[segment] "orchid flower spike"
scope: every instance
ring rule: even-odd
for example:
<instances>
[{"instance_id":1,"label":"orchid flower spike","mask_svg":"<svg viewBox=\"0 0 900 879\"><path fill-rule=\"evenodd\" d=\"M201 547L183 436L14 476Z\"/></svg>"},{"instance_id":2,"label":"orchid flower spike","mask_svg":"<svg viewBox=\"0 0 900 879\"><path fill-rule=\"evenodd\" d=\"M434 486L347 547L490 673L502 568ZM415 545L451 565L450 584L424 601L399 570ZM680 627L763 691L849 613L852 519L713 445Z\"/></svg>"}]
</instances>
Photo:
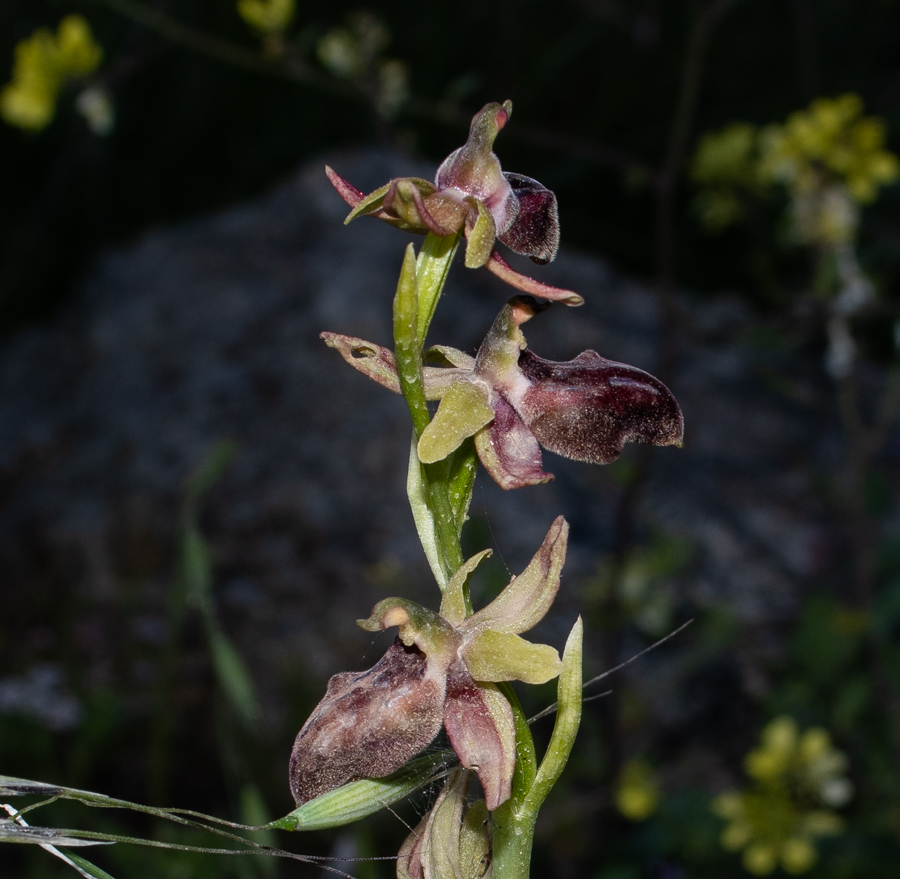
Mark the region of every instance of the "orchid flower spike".
<instances>
[{"instance_id":1,"label":"orchid flower spike","mask_svg":"<svg viewBox=\"0 0 900 879\"><path fill-rule=\"evenodd\" d=\"M473 118L467 142L448 156L438 168L434 182L414 177L395 178L367 195L358 190L327 166L326 173L335 189L352 208L346 223L361 215L373 216L406 231L435 234L440 237L462 234L467 238L465 265L470 268L485 267L515 288L542 298L580 305L584 300L576 293L551 286L514 271L495 249L497 239L516 253L527 256L541 265L555 258L559 243L559 227L556 197L553 192L531 178L502 170L499 160L492 150L494 139L511 117L512 103L489 103Z\"/></svg>"},{"instance_id":2,"label":"orchid flower spike","mask_svg":"<svg viewBox=\"0 0 900 879\"><path fill-rule=\"evenodd\" d=\"M541 447L574 460L605 465L617 459L625 443L635 441L662 446L683 444L683 416L674 395L660 380L635 367L612 361L589 349L568 362L547 361L528 350L521 325L550 305L519 295L512 298L498 316L474 359L459 350L443 346L431 350L450 363L450 367L425 367L423 377L427 398L440 401L436 414L418 441L418 456L423 463L432 463L448 456L468 437L473 435L479 459L495 481L506 490L550 481L554 475L543 470ZM357 338L322 332L326 344L337 349L350 365L394 392L401 392L392 352Z\"/></svg>"}]
</instances>

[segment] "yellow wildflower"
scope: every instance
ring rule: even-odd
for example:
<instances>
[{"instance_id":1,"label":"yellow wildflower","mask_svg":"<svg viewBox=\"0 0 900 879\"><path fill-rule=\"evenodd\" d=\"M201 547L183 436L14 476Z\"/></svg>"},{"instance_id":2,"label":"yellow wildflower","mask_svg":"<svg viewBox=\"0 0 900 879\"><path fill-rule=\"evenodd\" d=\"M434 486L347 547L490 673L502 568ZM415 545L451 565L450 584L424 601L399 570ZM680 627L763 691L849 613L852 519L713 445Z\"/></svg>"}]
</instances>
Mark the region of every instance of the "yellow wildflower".
<instances>
[{"instance_id":1,"label":"yellow wildflower","mask_svg":"<svg viewBox=\"0 0 900 879\"><path fill-rule=\"evenodd\" d=\"M782 716L769 723L762 732L760 746L749 753L745 760L745 769L754 782L748 790L726 792L714 798L712 810L726 822L719 841L727 851L742 851L742 861L747 871L755 875L768 875L780 865L787 873L798 874L808 871L817 860L816 841L820 837L841 834L844 822L829 807L844 805L852 794L852 787L844 775L847 763L845 756L834 747L827 731L819 727L810 728L801 734L796 722L790 717Z\"/></svg>"},{"instance_id":2,"label":"yellow wildflower","mask_svg":"<svg viewBox=\"0 0 900 879\"><path fill-rule=\"evenodd\" d=\"M615 803L620 813L631 821L643 821L650 817L656 810L659 804L660 796L659 786L654 777L652 769L646 760L634 759L626 763L620 774L615 793Z\"/></svg>"},{"instance_id":3,"label":"yellow wildflower","mask_svg":"<svg viewBox=\"0 0 900 879\"><path fill-rule=\"evenodd\" d=\"M862 116L863 104L856 94L847 94L835 99L818 99L806 110L793 113L783 126L774 126L767 131L764 138L763 173L785 183L796 192L820 188L831 179L843 183L854 201L865 204L874 201L879 187L894 182L900 175L900 165L896 156L885 149L885 128L882 119Z\"/></svg>"},{"instance_id":4,"label":"yellow wildflower","mask_svg":"<svg viewBox=\"0 0 900 879\"><path fill-rule=\"evenodd\" d=\"M759 175L759 136L756 127L748 123L735 123L718 132L709 132L701 138L691 164L690 175L694 183L700 187L694 206L704 225L710 232L717 232L741 219L745 212L746 197L762 190L767 182Z\"/></svg>"},{"instance_id":5,"label":"yellow wildflower","mask_svg":"<svg viewBox=\"0 0 900 879\"><path fill-rule=\"evenodd\" d=\"M237 10L246 23L261 33L268 35L275 35L284 33L292 21L295 11L295 0L238 0Z\"/></svg>"},{"instance_id":6,"label":"yellow wildflower","mask_svg":"<svg viewBox=\"0 0 900 879\"><path fill-rule=\"evenodd\" d=\"M41 130L52 121L60 91L69 80L84 77L96 70L102 60L102 49L94 39L88 22L81 15L69 15L62 19L55 35L46 28L39 28L28 38L17 43L11 81L0 93L0 114L8 124L28 130Z\"/></svg>"}]
</instances>

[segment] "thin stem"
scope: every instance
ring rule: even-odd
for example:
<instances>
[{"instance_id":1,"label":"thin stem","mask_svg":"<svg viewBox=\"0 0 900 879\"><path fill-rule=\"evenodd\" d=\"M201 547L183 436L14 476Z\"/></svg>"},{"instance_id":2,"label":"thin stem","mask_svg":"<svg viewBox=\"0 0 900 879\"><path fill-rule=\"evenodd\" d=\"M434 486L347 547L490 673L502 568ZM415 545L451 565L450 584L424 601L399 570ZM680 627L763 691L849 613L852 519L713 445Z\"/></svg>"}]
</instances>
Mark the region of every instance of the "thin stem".
<instances>
[{"instance_id":1,"label":"thin stem","mask_svg":"<svg viewBox=\"0 0 900 879\"><path fill-rule=\"evenodd\" d=\"M411 244L407 249L394 302L394 331L395 355L401 388L412 418L415 440L419 439L430 421L422 374L424 341L448 276L449 268L459 243L458 235L442 239L429 233L417 259ZM450 477L448 461L425 465L411 461L409 486L410 500L419 536L433 569L441 589L463 562L458 523L461 518L455 514L450 494ZM422 516L420 506L423 493L431 515ZM416 480L415 465L421 469ZM419 489L414 497L413 486ZM410 455L416 454L414 445Z\"/></svg>"},{"instance_id":2,"label":"thin stem","mask_svg":"<svg viewBox=\"0 0 900 879\"><path fill-rule=\"evenodd\" d=\"M517 763L513 794L508 801L492 813L493 855L493 879L528 879L535 824L542 804L562 773L572 749L580 723L581 713L583 624L579 617L568 638L563 655L563 663L558 685L559 707L553 732L543 759L535 772L533 744L530 755L526 752ZM513 704L517 735L523 725L529 744L532 737L516 700ZM526 774L531 780L524 784Z\"/></svg>"}]
</instances>

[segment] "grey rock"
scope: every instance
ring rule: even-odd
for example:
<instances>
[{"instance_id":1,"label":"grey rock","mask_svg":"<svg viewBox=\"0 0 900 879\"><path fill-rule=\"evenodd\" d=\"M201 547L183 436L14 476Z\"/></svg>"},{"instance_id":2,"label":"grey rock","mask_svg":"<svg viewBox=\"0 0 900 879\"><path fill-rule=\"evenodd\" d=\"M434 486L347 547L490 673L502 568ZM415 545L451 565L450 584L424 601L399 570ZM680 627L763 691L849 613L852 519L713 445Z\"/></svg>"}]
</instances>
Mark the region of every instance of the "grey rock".
<instances>
[{"instance_id":1,"label":"grey rock","mask_svg":"<svg viewBox=\"0 0 900 879\"><path fill-rule=\"evenodd\" d=\"M334 671L371 665L383 649L352 624L390 591L435 604L437 594L415 537L404 491L409 426L403 402L348 368L317 337L325 329L390 344L390 305L407 236L368 218L343 227L345 209L315 162L265 196L222 213L154 231L98 262L71 307L50 326L23 331L0 348L0 534L5 603L25 589L72 591L100 608L132 594L138 641L158 644L172 571L178 507L185 478L222 437L239 443L237 462L209 496L203 523L214 550L217 592L227 629L245 653L272 720L279 720L284 681L303 674L313 691ZM803 408L758 380L760 367L782 370L815 387L819 365L809 359L768 354L734 343L755 318L733 298L703 301L679 293L684 338L675 389L686 415L686 447L658 450L638 522L687 540L693 549L691 566L667 582L672 602L698 608L723 607L750 626L772 626L791 617L801 591L821 564L824 514L810 479L810 462L839 441L827 414L816 423ZM489 527L502 564L517 573L528 561L555 515L562 511L573 524L573 541L558 609L544 627L560 643L583 603L582 589L611 545L620 471L567 462L547 453L544 466L558 476L547 486L505 494L480 476L471 512ZM567 360L586 348L653 371L658 330L653 289L616 273L598 256L563 250L552 267L523 269L582 293L588 302L581 310L556 306L526 327L531 346L544 357ZM489 274L456 266L431 338L473 352L511 290ZM364 190L414 168L397 156L373 151L329 156L329 163ZM81 639L102 680L104 635ZM24 618L21 638L40 624Z\"/></svg>"}]
</instances>

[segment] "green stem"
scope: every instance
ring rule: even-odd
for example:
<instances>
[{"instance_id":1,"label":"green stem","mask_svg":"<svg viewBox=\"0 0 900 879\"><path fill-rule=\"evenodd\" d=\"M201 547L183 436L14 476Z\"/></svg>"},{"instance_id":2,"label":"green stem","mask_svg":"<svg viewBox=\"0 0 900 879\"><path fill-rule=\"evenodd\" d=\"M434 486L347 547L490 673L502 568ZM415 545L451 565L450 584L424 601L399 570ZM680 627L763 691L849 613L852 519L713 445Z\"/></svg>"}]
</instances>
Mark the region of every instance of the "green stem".
<instances>
[{"instance_id":1,"label":"green stem","mask_svg":"<svg viewBox=\"0 0 900 879\"><path fill-rule=\"evenodd\" d=\"M394 302L394 336L396 361L401 388L412 418L416 441L430 421L423 379L423 358L424 342L459 242L458 235L440 238L429 233L417 259L411 245L407 248ZM426 465L419 464L420 480L410 480L422 486L431 516L415 515L418 498L410 497L419 536L429 558L441 589L463 562L458 523L461 519L454 511L450 493L448 462ZM435 546L437 550L436 560L428 550Z\"/></svg>"},{"instance_id":2,"label":"green stem","mask_svg":"<svg viewBox=\"0 0 900 879\"><path fill-rule=\"evenodd\" d=\"M493 879L528 879L535 824L541 806L563 771L571 752L580 723L582 703L582 654L583 626L580 617L568 637L563 654L563 664L558 685L559 709L550 742L540 766L535 770L535 757L531 736L515 695L504 689L513 707L516 724L518 757L511 798L492 814L493 854ZM524 723L525 733L520 731Z\"/></svg>"}]
</instances>

